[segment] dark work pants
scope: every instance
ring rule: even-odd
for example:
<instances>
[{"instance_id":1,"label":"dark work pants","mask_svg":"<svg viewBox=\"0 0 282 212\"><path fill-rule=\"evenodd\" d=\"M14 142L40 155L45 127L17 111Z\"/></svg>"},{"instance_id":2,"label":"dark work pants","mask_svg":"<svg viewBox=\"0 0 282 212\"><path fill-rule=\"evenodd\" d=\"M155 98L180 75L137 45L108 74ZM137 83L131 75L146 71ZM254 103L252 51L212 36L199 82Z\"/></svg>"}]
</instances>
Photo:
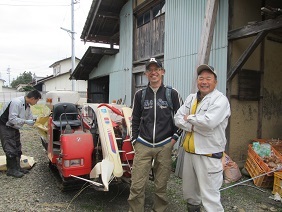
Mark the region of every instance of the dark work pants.
<instances>
[{"instance_id":1,"label":"dark work pants","mask_svg":"<svg viewBox=\"0 0 282 212\"><path fill-rule=\"evenodd\" d=\"M6 155L7 156L11 158L12 157L17 157L21 155L22 153L21 149L20 134L19 130L11 127L7 127L6 125L0 124L0 136L2 147Z\"/></svg>"}]
</instances>

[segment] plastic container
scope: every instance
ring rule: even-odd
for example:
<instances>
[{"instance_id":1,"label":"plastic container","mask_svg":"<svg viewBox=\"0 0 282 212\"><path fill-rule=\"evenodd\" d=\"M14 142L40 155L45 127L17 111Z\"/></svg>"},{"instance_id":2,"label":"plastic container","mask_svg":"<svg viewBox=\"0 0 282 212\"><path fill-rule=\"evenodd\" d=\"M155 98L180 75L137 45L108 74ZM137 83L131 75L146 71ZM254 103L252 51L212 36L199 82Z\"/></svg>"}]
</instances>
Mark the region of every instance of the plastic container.
<instances>
[{"instance_id":1,"label":"plastic container","mask_svg":"<svg viewBox=\"0 0 282 212\"><path fill-rule=\"evenodd\" d=\"M62 103L63 102L77 104L78 100L79 102L80 97L79 93L75 91L58 90L56 91L50 91L46 93L46 106L48 106L50 110L52 110L54 105L58 103Z\"/></svg>"},{"instance_id":2,"label":"plastic container","mask_svg":"<svg viewBox=\"0 0 282 212\"><path fill-rule=\"evenodd\" d=\"M271 145L281 156L282 154L282 140L278 138L279 139L256 139L258 138L252 140L254 141L253 144L256 142L263 143L267 143Z\"/></svg>"},{"instance_id":3,"label":"plastic container","mask_svg":"<svg viewBox=\"0 0 282 212\"><path fill-rule=\"evenodd\" d=\"M260 149L258 154L260 154L258 155L262 157L269 156L267 157L271 156L271 145L267 143L264 143L260 144Z\"/></svg>"}]
</instances>

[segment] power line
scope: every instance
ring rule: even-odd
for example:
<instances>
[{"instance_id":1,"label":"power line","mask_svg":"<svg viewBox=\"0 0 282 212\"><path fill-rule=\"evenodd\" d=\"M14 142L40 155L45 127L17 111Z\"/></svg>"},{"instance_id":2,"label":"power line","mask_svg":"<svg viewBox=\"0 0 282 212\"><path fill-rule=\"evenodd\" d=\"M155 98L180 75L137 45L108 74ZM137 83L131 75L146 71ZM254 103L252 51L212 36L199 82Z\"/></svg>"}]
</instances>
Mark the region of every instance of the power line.
<instances>
[{"instance_id":1,"label":"power line","mask_svg":"<svg viewBox=\"0 0 282 212\"><path fill-rule=\"evenodd\" d=\"M11 68L16 71L27 70L34 70L41 69L45 69L49 68L49 64L48 66L46 65L39 65L41 66L28 67L24 68L26 67L22 68ZM0 72L4 72L5 71L1 71L0 69ZM5 68L0 68L3 69Z\"/></svg>"},{"instance_id":2,"label":"power line","mask_svg":"<svg viewBox=\"0 0 282 212\"><path fill-rule=\"evenodd\" d=\"M32 0L9 0L7 1L21 2L21 3L24 2L30 2L28 3L32 2L30 3L36 3L34 2L38 3L38 0L30 1ZM56 2L61 1L67 1L65 0L53 0L54 1ZM43 2L42 0L40 1L44 3L48 2L53 1L51 0L49 1Z\"/></svg>"},{"instance_id":3,"label":"power line","mask_svg":"<svg viewBox=\"0 0 282 212\"><path fill-rule=\"evenodd\" d=\"M63 4L65 5L61 4L63 5L55 4L51 5L53 4L4 4L0 3L0 6L12 6L27 7L47 7L45 6L52 7L60 7L60 6L64 7L66 6L70 6L70 4Z\"/></svg>"}]
</instances>

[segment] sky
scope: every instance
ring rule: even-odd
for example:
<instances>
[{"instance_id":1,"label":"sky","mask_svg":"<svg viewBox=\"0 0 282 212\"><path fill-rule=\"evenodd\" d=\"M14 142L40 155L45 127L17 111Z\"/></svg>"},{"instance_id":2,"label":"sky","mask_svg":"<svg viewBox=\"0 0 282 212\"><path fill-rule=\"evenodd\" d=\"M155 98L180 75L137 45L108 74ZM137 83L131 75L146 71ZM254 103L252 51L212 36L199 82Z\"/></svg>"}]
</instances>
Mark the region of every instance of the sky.
<instances>
[{"instance_id":1,"label":"sky","mask_svg":"<svg viewBox=\"0 0 282 212\"><path fill-rule=\"evenodd\" d=\"M71 35L60 27L71 30L71 4L72 0L0 0L0 78L6 81L4 85L8 85L22 73L30 71L40 77L45 77L52 74L52 69L48 67L55 62L72 56L72 42ZM96 45L92 43L84 43L80 38L92 1L92 0L76 0L74 8L74 18L75 44L75 56L81 60L89 45Z\"/></svg>"}]
</instances>

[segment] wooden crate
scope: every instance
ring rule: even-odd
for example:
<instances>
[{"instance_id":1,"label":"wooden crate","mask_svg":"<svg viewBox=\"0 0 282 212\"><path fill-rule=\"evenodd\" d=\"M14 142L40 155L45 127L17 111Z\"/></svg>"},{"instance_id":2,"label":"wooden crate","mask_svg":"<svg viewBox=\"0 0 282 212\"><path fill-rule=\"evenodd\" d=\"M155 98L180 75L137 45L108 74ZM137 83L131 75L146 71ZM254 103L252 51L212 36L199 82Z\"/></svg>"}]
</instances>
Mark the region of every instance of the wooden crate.
<instances>
[{"instance_id":1,"label":"wooden crate","mask_svg":"<svg viewBox=\"0 0 282 212\"><path fill-rule=\"evenodd\" d=\"M252 156L256 162L261 168L265 173L270 172L273 170L269 168L267 164L263 161L262 157L261 157L253 150L252 145L253 144L249 144L248 150L248 154L252 155ZM271 149L272 153L282 161L282 157L281 154L279 154L275 148L271 146ZM272 176L275 174L273 173L269 173L268 176Z\"/></svg>"},{"instance_id":2,"label":"wooden crate","mask_svg":"<svg viewBox=\"0 0 282 212\"><path fill-rule=\"evenodd\" d=\"M278 150L276 151L280 153L281 156L282 154L282 144L278 144L276 145L271 145L273 146L275 150Z\"/></svg>"},{"instance_id":3,"label":"wooden crate","mask_svg":"<svg viewBox=\"0 0 282 212\"><path fill-rule=\"evenodd\" d=\"M282 171L278 172L274 172L274 180L273 189L272 193L275 194L277 192L282 198Z\"/></svg>"},{"instance_id":4,"label":"wooden crate","mask_svg":"<svg viewBox=\"0 0 282 212\"><path fill-rule=\"evenodd\" d=\"M248 156L245 164L245 168L248 172L252 178L256 177L265 173L266 173L256 162L254 159L253 155L252 155L248 153ZM253 181L256 186L264 188L272 188L273 186L274 177L272 176L265 175L254 179Z\"/></svg>"}]
</instances>

